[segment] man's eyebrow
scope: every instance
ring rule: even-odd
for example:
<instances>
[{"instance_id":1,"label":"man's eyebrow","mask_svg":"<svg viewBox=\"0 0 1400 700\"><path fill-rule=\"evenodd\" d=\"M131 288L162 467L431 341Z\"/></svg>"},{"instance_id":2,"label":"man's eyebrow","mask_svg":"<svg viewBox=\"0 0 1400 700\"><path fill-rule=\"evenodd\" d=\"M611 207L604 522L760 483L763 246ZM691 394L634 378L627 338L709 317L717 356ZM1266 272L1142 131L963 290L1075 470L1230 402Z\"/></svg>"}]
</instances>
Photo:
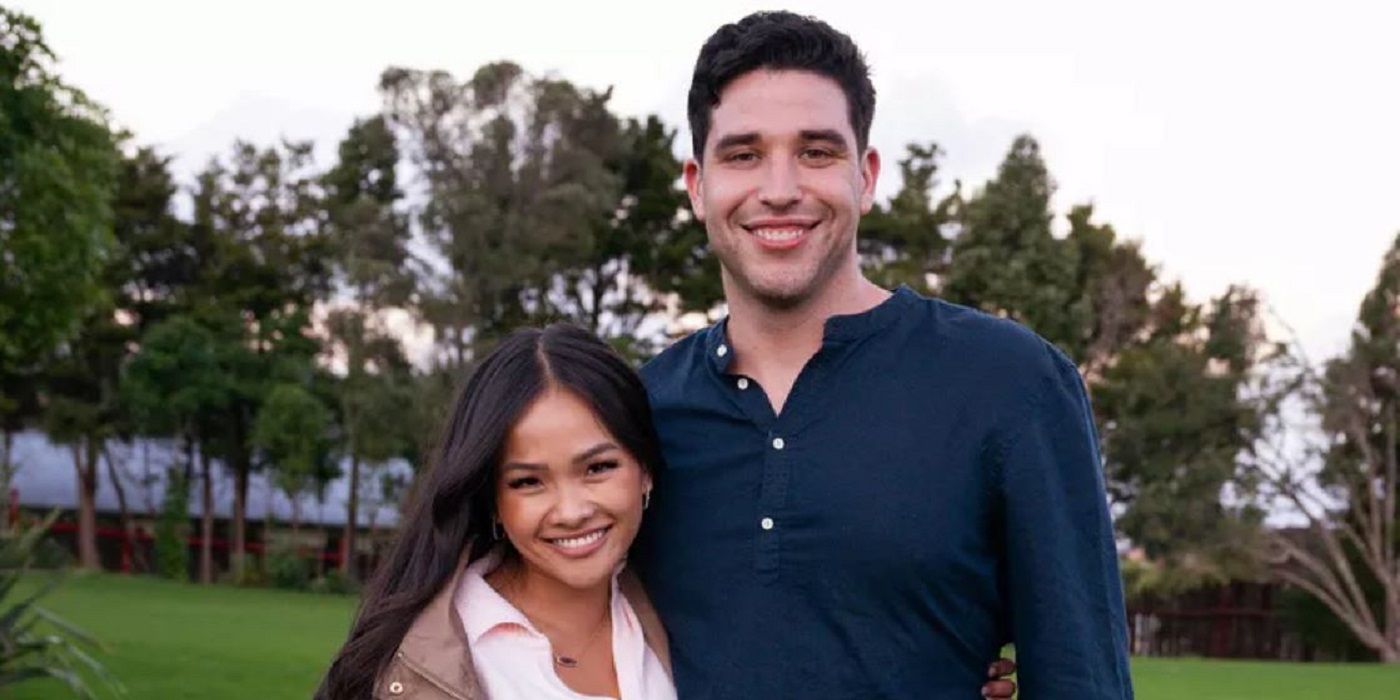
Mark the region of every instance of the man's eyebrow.
<instances>
[{"instance_id":1,"label":"man's eyebrow","mask_svg":"<svg viewBox=\"0 0 1400 700\"><path fill-rule=\"evenodd\" d=\"M715 149L717 151L739 146L746 146L756 144L760 139L758 132L746 132L744 133L729 134L722 137L716 142Z\"/></svg>"},{"instance_id":2,"label":"man's eyebrow","mask_svg":"<svg viewBox=\"0 0 1400 700\"><path fill-rule=\"evenodd\" d=\"M822 141L830 143L843 149L848 149L849 145L845 137L839 131L828 129L818 129L816 130L804 130L800 131L800 136L803 141Z\"/></svg>"}]
</instances>

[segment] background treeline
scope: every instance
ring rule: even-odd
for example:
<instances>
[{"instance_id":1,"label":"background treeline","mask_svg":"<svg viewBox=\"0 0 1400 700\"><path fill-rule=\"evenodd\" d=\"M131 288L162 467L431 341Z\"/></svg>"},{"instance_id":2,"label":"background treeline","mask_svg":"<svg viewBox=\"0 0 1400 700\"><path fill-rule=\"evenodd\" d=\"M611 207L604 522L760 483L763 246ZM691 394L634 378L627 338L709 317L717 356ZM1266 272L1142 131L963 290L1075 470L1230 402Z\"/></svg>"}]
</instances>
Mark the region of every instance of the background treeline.
<instances>
[{"instance_id":1,"label":"background treeline","mask_svg":"<svg viewBox=\"0 0 1400 700\"><path fill-rule=\"evenodd\" d=\"M498 338L517 326L566 319L592 330L639 363L667 345L685 312L715 313L722 301L717 267L680 186L677 129L655 116L618 116L603 92L500 61L469 75L390 67L378 79L383 109L355 120L338 144L332 163L316 163L308 142L232 143L186 183L171 177L170 157L115 129L104 110L61 79L35 21L0 8L0 465L9 479L13 435L34 428L71 449L78 485L79 563L96 567L94 495L112 442L154 437L178 441L180 458L169 464L167 510L179 516L192 498L203 503L201 579L212 580L212 469L228 469L234 477L232 559L235 577L245 568L248 475L264 470L289 497L318 492L348 464L350 524L363 483L392 459L422 468L452 389ZM1033 137L1016 138L992 180L973 186L942 181L940 146L914 143L897 160L901 189L862 221L860 252L871 278L1020 320L1058 345L1077 362L1094 398L1106 479L1120 537L1135 554L1125 565L1131 595L1162 594L1229 579L1274 577L1311 596L1358 642L1386 661L1400 661L1400 535L1397 531L1397 392L1400 388L1400 246L1387 253L1344 355L1316 364L1266 333L1266 304L1243 284L1210 299L1194 298L1084 204L1059 213L1050 206L1055 183ZM181 533L164 531L155 570L184 571ZM354 552L355 527L346 526L342 547ZM1297 527L1264 527L1268 512Z\"/></svg>"}]
</instances>

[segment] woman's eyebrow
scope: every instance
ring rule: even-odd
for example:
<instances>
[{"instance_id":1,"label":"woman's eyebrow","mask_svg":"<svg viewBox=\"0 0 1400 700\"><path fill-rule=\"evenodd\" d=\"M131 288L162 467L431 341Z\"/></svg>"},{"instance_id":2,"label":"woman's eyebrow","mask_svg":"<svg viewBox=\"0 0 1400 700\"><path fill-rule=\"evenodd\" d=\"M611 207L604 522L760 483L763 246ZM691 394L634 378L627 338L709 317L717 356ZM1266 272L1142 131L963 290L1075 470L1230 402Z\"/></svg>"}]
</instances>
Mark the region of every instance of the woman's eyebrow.
<instances>
[{"instance_id":1,"label":"woman's eyebrow","mask_svg":"<svg viewBox=\"0 0 1400 700\"><path fill-rule=\"evenodd\" d=\"M577 463L586 461L602 453L612 449L616 449L616 445L610 442L602 442L582 452L575 456L573 461Z\"/></svg>"}]
</instances>

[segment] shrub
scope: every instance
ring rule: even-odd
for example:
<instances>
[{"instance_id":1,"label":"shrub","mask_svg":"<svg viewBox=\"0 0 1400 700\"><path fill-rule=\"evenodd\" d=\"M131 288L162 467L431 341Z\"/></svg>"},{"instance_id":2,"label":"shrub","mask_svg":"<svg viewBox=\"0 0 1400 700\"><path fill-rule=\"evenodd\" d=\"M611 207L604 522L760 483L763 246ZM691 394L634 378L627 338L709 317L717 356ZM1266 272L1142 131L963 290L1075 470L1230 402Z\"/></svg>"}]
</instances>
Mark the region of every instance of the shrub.
<instances>
[{"instance_id":1,"label":"shrub","mask_svg":"<svg viewBox=\"0 0 1400 700\"><path fill-rule=\"evenodd\" d=\"M276 588L298 590L307 590L311 583L311 573L307 562L290 551L279 551L269 555L266 568L267 580L270 585Z\"/></svg>"},{"instance_id":2,"label":"shrub","mask_svg":"<svg viewBox=\"0 0 1400 700\"><path fill-rule=\"evenodd\" d=\"M75 697L96 698L86 676L94 677L113 694L121 695L125 690L89 652L101 648L88 634L37 604L61 583L61 575L49 575L37 591L22 598L18 592L20 580L31 570L36 550L44 534L56 519L59 511L54 511L47 519L30 529L0 537L0 689L35 679L52 678L63 682ZM8 697L9 693L0 691L0 697Z\"/></svg>"}]
</instances>

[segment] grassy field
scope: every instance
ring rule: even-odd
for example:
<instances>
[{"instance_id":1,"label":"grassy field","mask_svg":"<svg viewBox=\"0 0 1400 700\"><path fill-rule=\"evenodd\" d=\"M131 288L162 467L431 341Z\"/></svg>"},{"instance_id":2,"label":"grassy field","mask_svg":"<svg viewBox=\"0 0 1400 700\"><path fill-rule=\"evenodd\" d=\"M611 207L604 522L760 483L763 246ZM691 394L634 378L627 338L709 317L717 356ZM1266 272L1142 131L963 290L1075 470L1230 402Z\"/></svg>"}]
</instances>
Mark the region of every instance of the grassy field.
<instances>
[{"instance_id":1,"label":"grassy field","mask_svg":"<svg viewBox=\"0 0 1400 700\"><path fill-rule=\"evenodd\" d=\"M216 586L208 588L149 579L96 575L71 579L46 605L98 636L111 650L102 658L128 688L128 697L136 699L308 699L330 655L342 639L355 604L351 598ZM1185 659L1137 659L1132 666L1139 700L1315 700L1398 697L1400 667L1212 661ZM24 700L50 700L67 696L58 684L35 683L6 696Z\"/></svg>"}]
</instances>

